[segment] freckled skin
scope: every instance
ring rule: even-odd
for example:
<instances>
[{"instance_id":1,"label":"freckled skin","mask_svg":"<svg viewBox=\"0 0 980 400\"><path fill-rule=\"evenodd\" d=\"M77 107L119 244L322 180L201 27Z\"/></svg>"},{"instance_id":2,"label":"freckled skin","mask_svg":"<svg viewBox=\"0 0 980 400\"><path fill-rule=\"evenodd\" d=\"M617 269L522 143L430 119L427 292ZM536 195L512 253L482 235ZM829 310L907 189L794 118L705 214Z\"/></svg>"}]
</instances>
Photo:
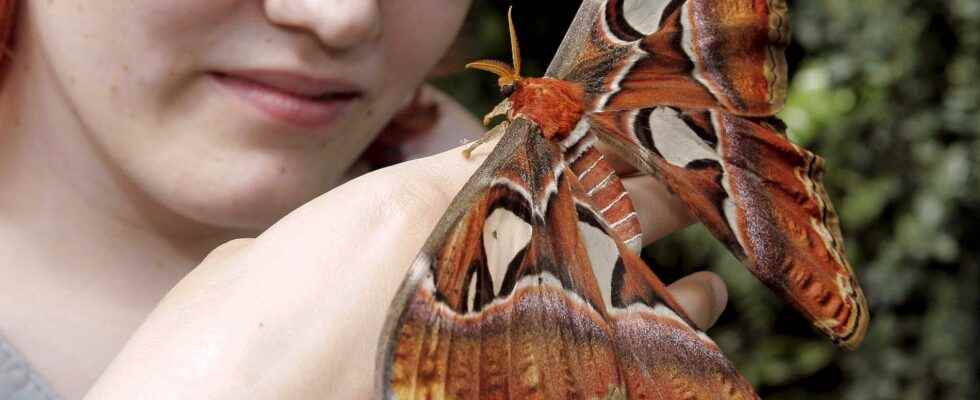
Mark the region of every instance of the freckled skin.
<instances>
[{"instance_id":1,"label":"freckled skin","mask_svg":"<svg viewBox=\"0 0 980 400\"><path fill-rule=\"evenodd\" d=\"M509 116L511 120L519 116L523 116L537 123L541 128L543 136L548 139L565 139L581 118L583 113L584 89L580 84L549 78L524 78L516 83L516 89L510 97L512 107Z\"/></svg>"}]
</instances>

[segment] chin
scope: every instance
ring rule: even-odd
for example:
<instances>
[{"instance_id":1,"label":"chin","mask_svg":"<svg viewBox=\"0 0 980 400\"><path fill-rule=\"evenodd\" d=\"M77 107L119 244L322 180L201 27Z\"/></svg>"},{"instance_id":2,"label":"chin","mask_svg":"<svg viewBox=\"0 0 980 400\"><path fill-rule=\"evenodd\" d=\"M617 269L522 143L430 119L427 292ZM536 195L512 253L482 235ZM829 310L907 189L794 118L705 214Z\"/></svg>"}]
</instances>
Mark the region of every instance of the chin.
<instances>
[{"instance_id":1,"label":"chin","mask_svg":"<svg viewBox=\"0 0 980 400\"><path fill-rule=\"evenodd\" d=\"M259 162L251 160L215 170L202 171L169 183L172 195L163 200L165 206L180 215L199 224L218 229L256 233L263 231L290 212L328 190L337 178L321 172L324 168L285 162L284 160L266 160Z\"/></svg>"}]
</instances>

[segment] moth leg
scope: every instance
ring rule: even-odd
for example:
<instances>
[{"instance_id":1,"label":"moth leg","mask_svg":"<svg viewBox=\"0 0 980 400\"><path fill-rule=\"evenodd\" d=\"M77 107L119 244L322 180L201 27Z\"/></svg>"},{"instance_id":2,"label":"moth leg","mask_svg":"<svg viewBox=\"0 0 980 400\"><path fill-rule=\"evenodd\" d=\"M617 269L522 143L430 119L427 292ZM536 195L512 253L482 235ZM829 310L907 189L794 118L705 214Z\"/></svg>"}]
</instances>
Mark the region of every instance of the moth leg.
<instances>
[{"instance_id":1,"label":"moth leg","mask_svg":"<svg viewBox=\"0 0 980 400\"><path fill-rule=\"evenodd\" d=\"M480 146L498 136L507 130L510 124L510 121L503 121L487 132L475 141L471 143L463 150L463 154L466 159L471 158L471 154Z\"/></svg>"},{"instance_id":2,"label":"moth leg","mask_svg":"<svg viewBox=\"0 0 980 400\"><path fill-rule=\"evenodd\" d=\"M508 97L501 102L489 113L484 116L482 121L485 126L489 126L494 118L501 116L506 116L510 112L511 108L511 102Z\"/></svg>"}]
</instances>

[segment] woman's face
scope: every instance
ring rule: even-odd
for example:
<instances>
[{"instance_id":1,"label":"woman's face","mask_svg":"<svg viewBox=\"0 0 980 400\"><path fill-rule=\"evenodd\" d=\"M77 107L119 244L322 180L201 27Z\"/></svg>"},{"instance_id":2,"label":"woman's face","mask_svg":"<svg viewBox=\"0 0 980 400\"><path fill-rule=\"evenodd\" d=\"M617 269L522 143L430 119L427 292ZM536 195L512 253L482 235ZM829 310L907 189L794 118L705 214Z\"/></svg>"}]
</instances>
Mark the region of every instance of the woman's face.
<instances>
[{"instance_id":1,"label":"woman's face","mask_svg":"<svg viewBox=\"0 0 980 400\"><path fill-rule=\"evenodd\" d=\"M58 102L45 111L73 117L104 162L152 200L183 217L215 226L254 229L263 227L305 201L335 185L388 120L403 105L452 42L471 0L130 0L25 1L19 41L30 41L43 55L46 77L58 86Z\"/></svg>"}]
</instances>

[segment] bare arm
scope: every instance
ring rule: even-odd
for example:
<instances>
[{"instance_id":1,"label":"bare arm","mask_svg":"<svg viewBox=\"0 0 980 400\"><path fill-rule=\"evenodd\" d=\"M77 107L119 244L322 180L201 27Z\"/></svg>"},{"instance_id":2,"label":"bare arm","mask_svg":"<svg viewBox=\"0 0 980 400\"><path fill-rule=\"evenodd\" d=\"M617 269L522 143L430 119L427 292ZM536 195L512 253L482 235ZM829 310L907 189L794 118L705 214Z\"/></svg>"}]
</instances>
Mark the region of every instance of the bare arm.
<instances>
[{"instance_id":1,"label":"bare arm","mask_svg":"<svg viewBox=\"0 0 980 400\"><path fill-rule=\"evenodd\" d=\"M347 399L368 398L372 390L376 342L389 304L410 263L452 198L493 146L487 144L466 161L459 148L364 175L325 194L291 213L257 238L229 242L215 250L161 302L89 393L87 399L178 398L238 399L243 398L330 398ZM639 206L648 242L688 224L689 220L664 190L646 178L634 178L628 184ZM671 290L700 326L709 327L721 312L727 299L723 283L712 274L700 273L671 285ZM474 130L462 108L452 108L448 121L436 130ZM437 134L432 137L445 141L454 135Z\"/></svg>"}]
</instances>

